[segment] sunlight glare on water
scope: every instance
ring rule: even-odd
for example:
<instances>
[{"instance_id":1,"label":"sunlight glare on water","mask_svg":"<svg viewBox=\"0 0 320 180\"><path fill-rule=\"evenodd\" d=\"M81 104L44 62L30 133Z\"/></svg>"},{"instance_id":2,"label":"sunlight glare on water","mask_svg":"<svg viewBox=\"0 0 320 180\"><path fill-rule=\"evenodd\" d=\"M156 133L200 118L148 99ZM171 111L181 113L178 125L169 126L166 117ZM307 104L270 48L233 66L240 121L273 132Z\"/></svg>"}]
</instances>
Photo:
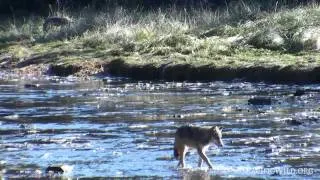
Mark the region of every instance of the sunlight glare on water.
<instances>
[{"instance_id":1,"label":"sunlight glare on water","mask_svg":"<svg viewBox=\"0 0 320 180\"><path fill-rule=\"evenodd\" d=\"M320 107L320 85L286 85L240 82L175 83L171 82L137 82L124 79L102 79L83 81L51 77L42 79L25 80L9 79L0 81L0 177L47 177L45 170L48 166L62 166L65 172L58 177L154 177L191 179L195 177L204 179L214 177L314 178L319 176L320 160L320 127L319 123ZM209 172L206 167L197 168L198 155L194 149L190 153L186 158L187 168L178 170L177 161L173 157L174 134L177 127L189 124L204 126L224 126L223 134L224 148L210 147L207 154L214 166ZM256 96L271 98L271 105L253 105L248 103L249 99ZM297 89L303 89L305 94L297 96L293 95ZM25 84L38 84L33 86Z\"/></svg>"}]
</instances>

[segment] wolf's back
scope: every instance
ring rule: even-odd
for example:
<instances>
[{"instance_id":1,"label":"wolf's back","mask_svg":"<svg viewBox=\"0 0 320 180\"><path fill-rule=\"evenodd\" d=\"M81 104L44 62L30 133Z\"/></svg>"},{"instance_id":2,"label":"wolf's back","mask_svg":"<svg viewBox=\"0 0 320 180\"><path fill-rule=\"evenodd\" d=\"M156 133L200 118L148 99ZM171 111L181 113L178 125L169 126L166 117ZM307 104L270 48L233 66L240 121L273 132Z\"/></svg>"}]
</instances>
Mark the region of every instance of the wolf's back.
<instances>
[{"instance_id":1,"label":"wolf's back","mask_svg":"<svg viewBox=\"0 0 320 180\"><path fill-rule=\"evenodd\" d=\"M183 126L179 128L178 128L175 135L180 138L183 138L192 139L194 135L196 127L195 129L195 127L187 126Z\"/></svg>"}]
</instances>

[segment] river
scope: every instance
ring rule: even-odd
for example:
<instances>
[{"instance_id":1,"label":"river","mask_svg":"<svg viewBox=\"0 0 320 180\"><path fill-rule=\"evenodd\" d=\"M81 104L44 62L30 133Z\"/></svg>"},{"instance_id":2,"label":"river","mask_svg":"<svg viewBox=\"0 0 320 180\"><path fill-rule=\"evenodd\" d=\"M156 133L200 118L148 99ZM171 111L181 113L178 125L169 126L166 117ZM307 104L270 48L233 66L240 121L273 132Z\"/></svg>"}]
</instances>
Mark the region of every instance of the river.
<instances>
[{"instance_id":1,"label":"river","mask_svg":"<svg viewBox=\"0 0 320 180\"><path fill-rule=\"evenodd\" d=\"M320 84L300 85L291 84L287 85L243 82L242 81L226 82L204 82L200 83L182 82L139 82L121 78L99 78L81 81L73 77L6 78L2 75L0 82L0 178L40 178L51 176L62 178L122 177L180 179L240 178L299 178L316 179L320 174L320 88ZM223 140L225 145L222 149L211 145L207 154L213 165L213 170L207 170L206 164L201 168L197 167L198 156L196 150L191 150L186 159L187 168L177 168L178 161L173 158L173 138L176 128L187 124L199 126L223 126ZM249 104L248 100L256 96L271 99L271 104L259 105ZM63 166L64 174L46 174L45 169L50 166ZM294 95L298 90L303 93Z\"/></svg>"}]
</instances>

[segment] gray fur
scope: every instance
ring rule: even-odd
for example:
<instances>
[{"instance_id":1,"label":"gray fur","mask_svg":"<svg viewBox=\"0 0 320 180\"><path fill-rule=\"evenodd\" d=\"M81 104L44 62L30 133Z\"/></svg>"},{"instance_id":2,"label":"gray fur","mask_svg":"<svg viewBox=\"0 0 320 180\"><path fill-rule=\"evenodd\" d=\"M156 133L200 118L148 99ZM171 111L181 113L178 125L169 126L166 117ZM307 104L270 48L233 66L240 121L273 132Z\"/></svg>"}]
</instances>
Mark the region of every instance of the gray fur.
<instances>
[{"instance_id":1,"label":"gray fur","mask_svg":"<svg viewBox=\"0 0 320 180\"><path fill-rule=\"evenodd\" d=\"M212 168L212 164L208 158L205 154L205 152L209 145L212 143L222 147L223 146L222 137L222 129L216 126L214 127L208 128L192 126L183 126L179 128L178 128L175 134L174 153L175 158L179 158L179 162L178 167L180 164L183 168L185 164L184 159L184 158L188 147L195 148L196 148L200 157L199 160L198 166L201 167L203 161L205 161L209 167L210 168Z\"/></svg>"}]
</instances>

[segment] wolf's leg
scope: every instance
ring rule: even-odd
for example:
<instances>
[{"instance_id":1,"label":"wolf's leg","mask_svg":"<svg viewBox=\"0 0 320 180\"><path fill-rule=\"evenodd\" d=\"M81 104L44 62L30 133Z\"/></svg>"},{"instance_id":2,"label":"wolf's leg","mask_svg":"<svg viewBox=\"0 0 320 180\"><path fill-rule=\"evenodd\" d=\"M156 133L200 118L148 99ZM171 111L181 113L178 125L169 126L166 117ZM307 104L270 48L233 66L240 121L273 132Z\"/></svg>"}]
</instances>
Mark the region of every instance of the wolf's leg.
<instances>
[{"instance_id":1,"label":"wolf's leg","mask_svg":"<svg viewBox=\"0 0 320 180\"><path fill-rule=\"evenodd\" d=\"M203 161L204 160L200 157L202 156L199 156L198 167L202 167Z\"/></svg>"},{"instance_id":2,"label":"wolf's leg","mask_svg":"<svg viewBox=\"0 0 320 180\"><path fill-rule=\"evenodd\" d=\"M180 146L179 148L178 146L179 157L179 161L178 166L181 166L183 169L185 165L185 158L186 150L185 146Z\"/></svg>"},{"instance_id":3,"label":"wolf's leg","mask_svg":"<svg viewBox=\"0 0 320 180\"><path fill-rule=\"evenodd\" d=\"M212 164L211 163L205 154L204 155L203 149L198 147L197 149L200 156L207 164L209 167L210 168L212 169Z\"/></svg>"},{"instance_id":4,"label":"wolf's leg","mask_svg":"<svg viewBox=\"0 0 320 180\"><path fill-rule=\"evenodd\" d=\"M187 150L185 146L183 146L182 151L181 155L182 154L181 156L182 168L186 167L185 166L185 160L186 150Z\"/></svg>"}]
</instances>

